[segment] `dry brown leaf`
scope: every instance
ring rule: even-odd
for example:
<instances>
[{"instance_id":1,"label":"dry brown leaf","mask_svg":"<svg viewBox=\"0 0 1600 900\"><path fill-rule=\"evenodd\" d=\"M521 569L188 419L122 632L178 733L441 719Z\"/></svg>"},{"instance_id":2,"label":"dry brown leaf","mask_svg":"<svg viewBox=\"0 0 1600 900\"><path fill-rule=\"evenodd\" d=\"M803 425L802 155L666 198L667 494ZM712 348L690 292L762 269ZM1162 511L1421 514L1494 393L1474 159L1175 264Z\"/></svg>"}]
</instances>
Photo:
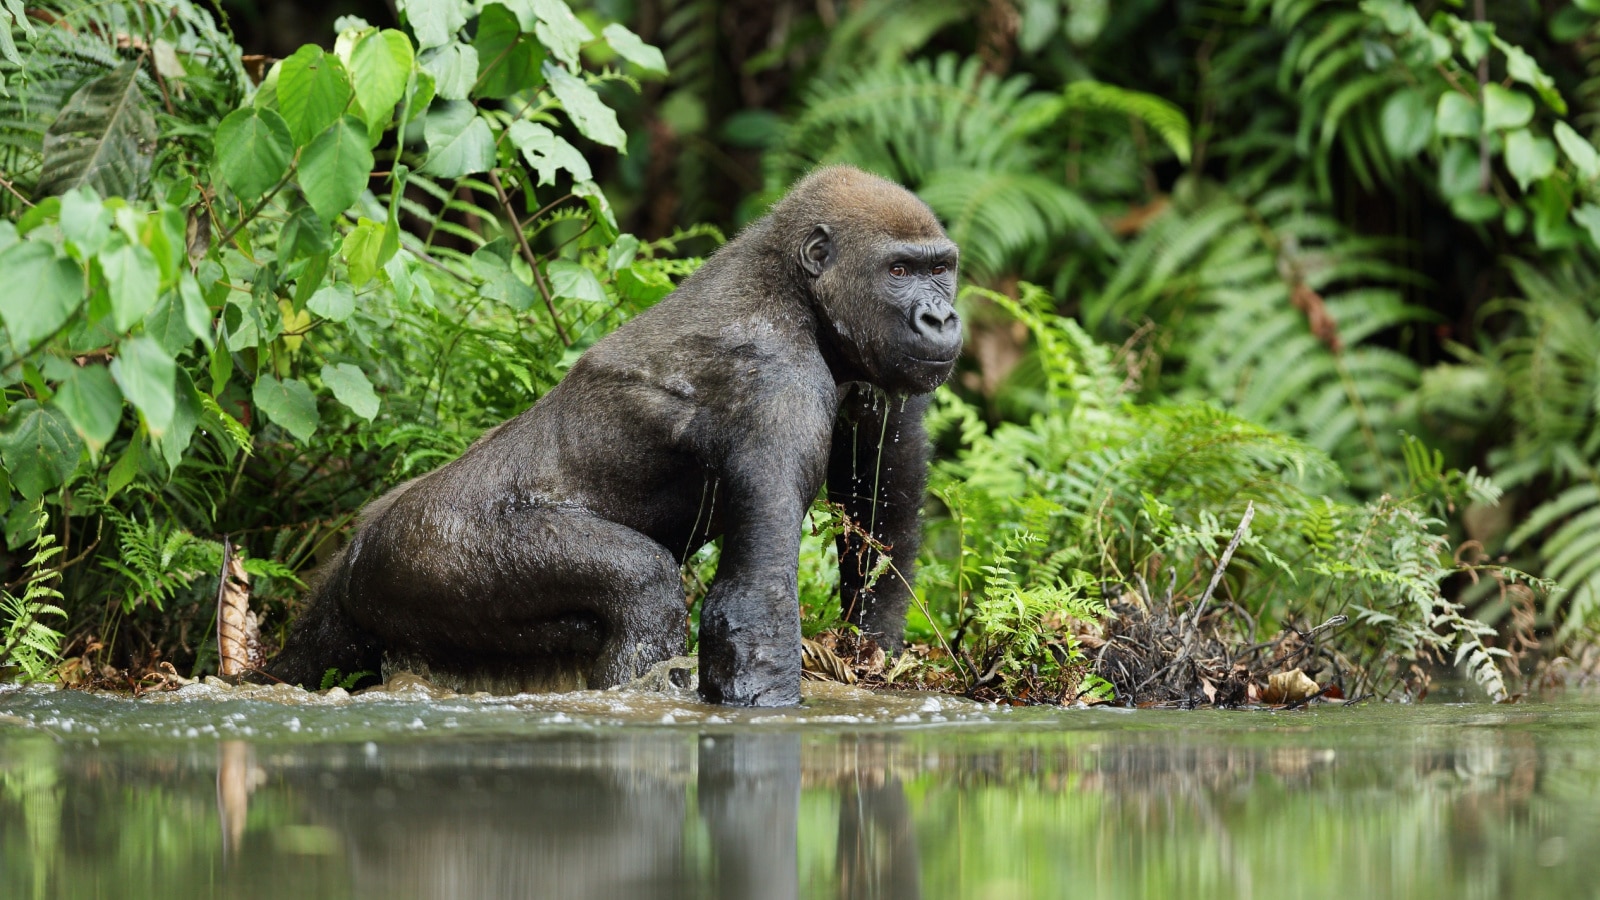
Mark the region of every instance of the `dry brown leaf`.
<instances>
[{"instance_id":1,"label":"dry brown leaf","mask_svg":"<svg viewBox=\"0 0 1600 900\"><path fill-rule=\"evenodd\" d=\"M1284 672L1270 674L1267 687L1261 696L1262 702L1270 704L1292 703L1305 700L1319 693L1321 689L1317 683L1303 673L1301 669L1297 668Z\"/></svg>"},{"instance_id":2,"label":"dry brown leaf","mask_svg":"<svg viewBox=\"0 0 1600 900\"><path fill-rule=\"evenodd\" d=\"M815 641L802 638L802 665L803 673L822 680L828 680L846 684L855 684L857 679L850 666L831 649Z\"/></svg>"},{"instance_id":3,"label":"dry brown leaf","mask_svg":"<svg viewBox=\"0 0 1600 900\"><path fill-rule=\"evenodd\" d=\"M1200 679L1203 692L1207 698L1208 702L1215 703L1217 690L1214 684L1208 679L1203 677Z\"/></svg>"},{"instance_id":4,"label":"dry brown leaf","mask_svg":"<svg viewBox=\"0 0 1600 900\"><path fill-rule=\"evenodd\" d=\"M218 630L219 674L225 677L236 677L263 664L257 616L249 609L249 579L236 552L229 541L224 547L224 560L218 595Z\"/></svg>"}]
</instances>

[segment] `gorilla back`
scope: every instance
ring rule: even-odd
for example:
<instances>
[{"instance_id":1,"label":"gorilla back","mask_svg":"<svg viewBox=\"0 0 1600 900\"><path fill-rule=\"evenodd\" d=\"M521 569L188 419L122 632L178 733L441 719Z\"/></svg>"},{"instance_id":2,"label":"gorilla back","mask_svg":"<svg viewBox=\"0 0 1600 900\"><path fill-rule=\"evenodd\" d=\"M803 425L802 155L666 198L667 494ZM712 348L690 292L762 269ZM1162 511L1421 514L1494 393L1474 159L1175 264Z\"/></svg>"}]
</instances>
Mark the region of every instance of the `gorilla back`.
<instances>
[{"instance_id":1,"label":"gorilla back","mask_svg":"<svg viewBox=\"0 0 1600 900\"><path fill-rule=\"evenodd\" d=\"M929 393L949 376L961 346L961 328L953 306L958 252L928 208L904 188L854 169L834 166L808 175L765 216L719 250L675 292L590 348L557 386L521 415L490 431L458 459L370 503L350 543L328 567L268 676L314 686L327 668L377 671L383 659L461 681L515 688L543 682L602 687L622 683L685 648L687 620L679 567L698 547L721 536L720 568L701 612L701 690L712 702L783 706L799 700L800 665L797 563L802 519L822 485L873 540L852 534L840 538L841 600L845 616L892 651L901 643L927 466L921 416ZM865 584L879 563L877 545L887 548L899 576Z\"/></svg>"}]
</instances>

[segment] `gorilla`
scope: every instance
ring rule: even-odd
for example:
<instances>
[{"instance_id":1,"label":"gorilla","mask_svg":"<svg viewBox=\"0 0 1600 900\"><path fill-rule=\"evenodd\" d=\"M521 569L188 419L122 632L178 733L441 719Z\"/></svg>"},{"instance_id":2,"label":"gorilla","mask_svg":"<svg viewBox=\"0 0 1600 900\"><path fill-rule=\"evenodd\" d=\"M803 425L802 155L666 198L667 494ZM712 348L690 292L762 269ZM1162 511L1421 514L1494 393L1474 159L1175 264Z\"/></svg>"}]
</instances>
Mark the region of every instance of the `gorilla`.
<instances>
[{"instance_id":1,"label":"gorilla","mask_svg":"<svg viewBox=\"0 0 1600 900\"><path fill-rule=\"evenodd\" d=\"M579 685L594 688L621 684L686 649L687 613L679 567L702 545L721 537L721 559L700 616L700 691L708 701L753 707L799 703L801 672L797 571L802 521L821 487L860 527L839 538L842 610L848 620L891 652L901 646L926 477L926 439L921 420L930 392L949 378L962 345L961 325L954 308L958 251L928 207L895 183L843 166L819 169L717 252L667 297L588 349L561 382L528 410L485 434L458 459L369 503L347 546L325 568L267 677L314 687L329 667L348 673L402 663L433 673L525 685L553 671L575 672ZM885 549L897 573L867 584Z\"/></svg>"}]
</instances>

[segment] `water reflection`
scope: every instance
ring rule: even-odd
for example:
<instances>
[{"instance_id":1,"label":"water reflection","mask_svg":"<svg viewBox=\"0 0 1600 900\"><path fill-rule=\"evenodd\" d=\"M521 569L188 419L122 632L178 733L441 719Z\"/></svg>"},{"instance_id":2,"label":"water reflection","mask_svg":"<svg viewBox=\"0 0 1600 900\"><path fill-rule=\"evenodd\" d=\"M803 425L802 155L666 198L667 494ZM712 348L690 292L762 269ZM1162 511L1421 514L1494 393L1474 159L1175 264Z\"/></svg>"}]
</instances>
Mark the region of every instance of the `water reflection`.
<instances>
[{"instance_id":1,"label":"water reflection","mask_svg":"<svg viewBox=\"0 0 1600 900\"><path fill-rule=\"evenodd\" d=\"M1600 708L1518 711L1377 709L1291 716L1051 714L985 728L897 729L887 725L534 728L516 735L309 742L153 740L68 737L0 726L0 897L583 897L864 898L1081 896L1595 896L1600 877Z\"/></svg>"}]
</instances>

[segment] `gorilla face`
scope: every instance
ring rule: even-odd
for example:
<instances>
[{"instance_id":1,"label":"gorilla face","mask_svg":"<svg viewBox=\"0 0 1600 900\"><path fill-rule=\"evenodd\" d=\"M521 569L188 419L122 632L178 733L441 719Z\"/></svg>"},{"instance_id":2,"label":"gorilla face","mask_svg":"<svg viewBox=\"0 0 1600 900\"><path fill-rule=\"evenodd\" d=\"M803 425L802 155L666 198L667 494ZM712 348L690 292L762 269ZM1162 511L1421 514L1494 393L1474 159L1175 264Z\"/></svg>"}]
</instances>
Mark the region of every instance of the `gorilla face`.
<instances>
[{"instance_id":1,"label":"gorilla face","mask_svg":"<svg viewBox=\"0 0 1600 900\"><path fill-rule=\"evenodd\" d=\"M862 379L890 392L918 394L930 392L949 378L962 346L962 328L954 307L959 249L945 237L905 240L872 236L850 240L823 224L813 229L802 250L802 266L816 278L815 291L833 330L833 353L849 364L840 381Z\"/></svg>"}]
</instances>

